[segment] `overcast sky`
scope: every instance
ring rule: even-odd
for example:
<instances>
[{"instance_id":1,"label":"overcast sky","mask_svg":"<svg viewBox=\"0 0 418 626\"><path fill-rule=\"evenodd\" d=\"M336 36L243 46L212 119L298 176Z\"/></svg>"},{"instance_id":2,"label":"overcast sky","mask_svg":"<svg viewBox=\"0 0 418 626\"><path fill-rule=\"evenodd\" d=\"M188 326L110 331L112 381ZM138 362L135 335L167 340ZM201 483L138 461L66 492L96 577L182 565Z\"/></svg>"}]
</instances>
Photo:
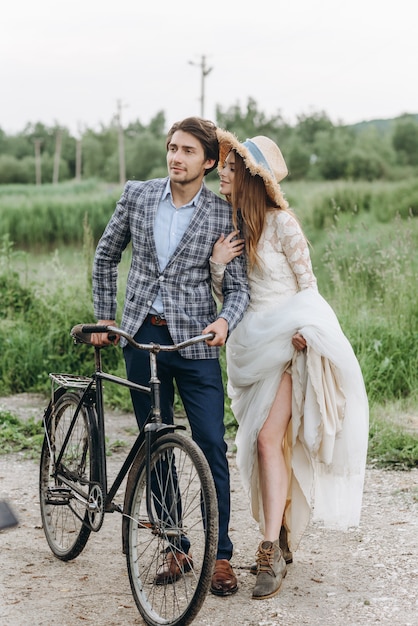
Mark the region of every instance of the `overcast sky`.
<instances>
[{"instance_id":1,"label":"overcast sky","mask_svg":"<svg viewBox=\"0 0 418 626\"><path fill-rule=\"evenodd\" d=\"M323 111L335 122L352 123L364 120L395 117L405 112L418 113L418 39L414 0L398 0L389 4L378 0L319 0L257 0L232 0L199 2L195 0L70 0L5 0L0 18L0 128L7 133L20 132L27 123L61 124L76 133L87 127L97 129L110 123L120 100L123 126L137 119L145 125L160 111L164 111L168 125L184 117L201 113L201 64L203 55L210 71L205 78L204 116L215 121L215 106L220 105L223 110L237 104L244 108L250 96L256 101L259 110L270 116L279 113L292 125L300 115Z\"/></svg>"}]
</instances>

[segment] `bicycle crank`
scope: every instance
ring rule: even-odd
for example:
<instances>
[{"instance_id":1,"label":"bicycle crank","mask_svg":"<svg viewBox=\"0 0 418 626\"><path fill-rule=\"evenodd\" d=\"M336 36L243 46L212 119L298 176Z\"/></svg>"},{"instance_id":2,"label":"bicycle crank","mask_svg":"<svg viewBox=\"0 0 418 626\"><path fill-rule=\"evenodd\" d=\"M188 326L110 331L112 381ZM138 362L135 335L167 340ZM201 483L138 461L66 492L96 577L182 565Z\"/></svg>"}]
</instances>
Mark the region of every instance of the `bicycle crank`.
<instances>
[{"instance_id":1,"label":"bicycle crank","mask_svg":"<svg viewBox=\"0 0 418 626\"><path fill-rule=\"evenodd\" d=\"M104 518L104 512L105 514L104 505L103 492L99 485L93 485L90 490L87 508L88 517L90 526L93 531L97 532L101 528Z\"/></svg>"}]
</instances>

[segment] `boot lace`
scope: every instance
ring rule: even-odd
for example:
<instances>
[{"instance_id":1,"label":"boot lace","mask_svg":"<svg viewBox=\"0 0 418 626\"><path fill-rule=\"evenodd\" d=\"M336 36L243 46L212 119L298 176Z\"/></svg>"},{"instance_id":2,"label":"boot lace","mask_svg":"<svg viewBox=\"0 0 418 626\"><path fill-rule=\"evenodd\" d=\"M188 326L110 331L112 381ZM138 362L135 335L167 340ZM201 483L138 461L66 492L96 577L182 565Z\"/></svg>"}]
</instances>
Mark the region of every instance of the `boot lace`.
<instances>
[{"instance_id":1,"label":"boot lace","mask_svg":"<svg viewBox=\"0 0 418 626\"><path fill-rule=\"evenodd\" d=\"M263 542L259 547L256 555L257 569L258 573L262 572L266 572L274 576L273 564L274 552L274 545L270 542Z\"/></svg>"}]
</instances>

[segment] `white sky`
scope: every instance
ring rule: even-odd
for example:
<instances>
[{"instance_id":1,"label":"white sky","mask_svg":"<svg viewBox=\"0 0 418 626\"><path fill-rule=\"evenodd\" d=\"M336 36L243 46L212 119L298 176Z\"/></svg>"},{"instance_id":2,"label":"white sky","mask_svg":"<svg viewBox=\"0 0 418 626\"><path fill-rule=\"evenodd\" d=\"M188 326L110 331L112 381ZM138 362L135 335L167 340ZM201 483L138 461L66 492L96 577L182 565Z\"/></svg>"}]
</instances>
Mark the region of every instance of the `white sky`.
<instances>
[{"instance_id":1,"label":"white sky","mask_svg":"<svg viewBox=\"0 0 418 626\"><path fill-rule=\"evenodd\" d=\"M177 119L201 113L201 58L206 56L206 67L213 69L205 78L204 116L215 121L215 105L225 109L237 104L244 108L250 96L257 102L258 110L270 116L279 112L292 125L298 115L324 111L333 122L354 123L362 120L395 117L405 112L418 113L418 34L414 0L398 0L389 4L378 0L257 0L232 0L200 2L196 0L69 0L4 0L0 21L0 128L9 134L22 131L27 123L40 121L47 125L62 124L75 133L86 127L99 129L101 124L108 125L116 112L118 99L122 104L122 124L137 120L146 125L158 111L164 110L168 127Z\"/></svg>"}]
</instances>

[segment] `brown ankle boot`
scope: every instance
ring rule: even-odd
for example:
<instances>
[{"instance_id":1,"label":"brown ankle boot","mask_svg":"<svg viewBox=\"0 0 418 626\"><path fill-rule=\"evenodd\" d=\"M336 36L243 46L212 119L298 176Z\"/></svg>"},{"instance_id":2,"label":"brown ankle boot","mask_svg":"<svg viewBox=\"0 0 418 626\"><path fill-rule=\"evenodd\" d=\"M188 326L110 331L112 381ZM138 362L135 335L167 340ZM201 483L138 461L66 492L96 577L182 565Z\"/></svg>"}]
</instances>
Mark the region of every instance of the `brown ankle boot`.
<instances>
[{"instance_id":1,"label":"brown ankle boot","mask_svg":"<svg viewBox=\"0 0 418 626\"><path fill-rule=\"evenodd\" d=\"M279 544L283 554L283 556L287 564L293 563L293 557L292 553L289 548L288 541L287 531L286 527L282 524L279 537Z\"/></svg>"},{"instance_id":2,"label":"brown ankle boot","mask_svg":"<svg viewBox=\"0 0 418 626\"><path fill-rule=\"evenodd\" d=\"M286 563L279 545L279 539L274 542L268 541L264 541L260 543L256 556L257 568L257 577L255 586L252 595L253 599L266 599L275 595L279 592L283 579L287 574Z\"/></svg>"},{"instance_id":3,"label":"brown ankle boot","mask_svg":"<svg viewBox=\"0 0 418 626\"><path fill-rule=\"evenodd\" d=\"M287 533L287 529L282 524L279 539L279 545L282 551L286 564L291 564L293 561L293 555L289 548L288 544ZM257 575L257 564L255 561L250 567L250 573Z\"/></svg>"}]
</instances>

